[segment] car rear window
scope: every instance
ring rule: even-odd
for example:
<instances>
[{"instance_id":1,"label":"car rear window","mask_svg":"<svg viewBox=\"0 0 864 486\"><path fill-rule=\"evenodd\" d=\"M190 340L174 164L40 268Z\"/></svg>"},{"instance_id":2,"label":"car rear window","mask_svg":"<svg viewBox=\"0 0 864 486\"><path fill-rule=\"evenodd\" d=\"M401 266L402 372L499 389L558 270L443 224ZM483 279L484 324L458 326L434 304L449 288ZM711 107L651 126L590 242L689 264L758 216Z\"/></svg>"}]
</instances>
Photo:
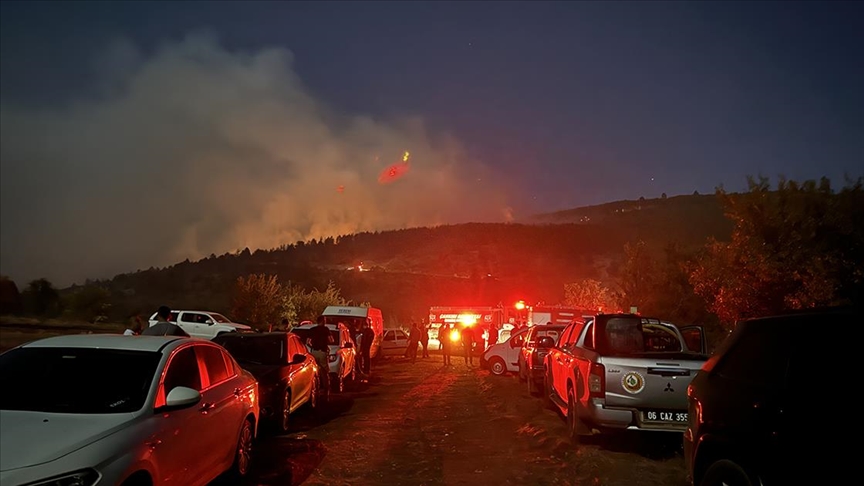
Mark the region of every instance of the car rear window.
<instances>
[{"instance_id":1,"label":"car rear window","mask_svg":"<svg viewBox=\"0 0 864 486\"><path fill-rule=\"evenodd\" d=\"M286 354L285 347L285 339L282 335L276 336L264 336L233 335L229 336L218 336L212 340L221 345L241 364L257 364L274 365L284 363Z\"/></svg>"}]
</instances>

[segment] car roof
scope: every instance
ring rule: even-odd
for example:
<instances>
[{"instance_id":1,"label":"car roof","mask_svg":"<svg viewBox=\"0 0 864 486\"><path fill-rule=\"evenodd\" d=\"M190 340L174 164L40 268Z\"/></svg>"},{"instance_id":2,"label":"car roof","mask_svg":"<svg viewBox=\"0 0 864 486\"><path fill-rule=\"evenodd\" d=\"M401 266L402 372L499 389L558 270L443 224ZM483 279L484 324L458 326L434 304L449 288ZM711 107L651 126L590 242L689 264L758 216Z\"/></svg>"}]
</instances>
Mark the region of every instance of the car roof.
<instances>
[{"instance_id":1,"label":"car roof","mask_svg":"<svg viewBox=\"0 0 864 486\"><path fill-rule=\"evenodd\" d=\"M20 346L27 348L89 348L160 352L167 346L173 343L179 344L184 341L208 341L203 339L180 336L129 336L117 334L71 334L40 339Z\"/></svg>"}]
</instances>

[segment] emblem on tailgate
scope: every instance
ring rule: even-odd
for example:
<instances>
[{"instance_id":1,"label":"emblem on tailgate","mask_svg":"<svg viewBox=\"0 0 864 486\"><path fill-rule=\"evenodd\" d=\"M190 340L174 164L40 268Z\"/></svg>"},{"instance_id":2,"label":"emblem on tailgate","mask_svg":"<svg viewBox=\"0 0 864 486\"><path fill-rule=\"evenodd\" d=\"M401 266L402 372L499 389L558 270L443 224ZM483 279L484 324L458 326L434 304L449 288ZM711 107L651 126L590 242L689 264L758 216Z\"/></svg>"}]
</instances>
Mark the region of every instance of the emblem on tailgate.
<instances>
[{"instance_id":1,"label":"emblem on tailgate","mask_svg":"<svg viewBox=\"0 0 864 486\"><path fill-rule=\"evenodd\" d=\"M632 394L638 394L644 389L645 385L645 379L639 372L632 371L625 374L622 378L621 382L623 389Z\"/></svg>"}]
</instances>

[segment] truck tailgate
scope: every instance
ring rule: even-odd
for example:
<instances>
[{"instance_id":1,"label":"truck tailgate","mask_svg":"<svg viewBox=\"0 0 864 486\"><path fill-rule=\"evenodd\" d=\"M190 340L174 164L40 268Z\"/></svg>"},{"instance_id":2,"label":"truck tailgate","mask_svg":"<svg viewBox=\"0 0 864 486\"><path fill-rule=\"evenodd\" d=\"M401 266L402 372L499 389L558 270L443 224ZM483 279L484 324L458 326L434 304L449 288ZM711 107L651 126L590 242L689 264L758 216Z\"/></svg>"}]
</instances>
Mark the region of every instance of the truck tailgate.
<instances>
[{"instance_id":1,"label":"truck tailgate","mask_svg":"<svg viewBox=\"0 0 864 486\"><path fill-rule=\"evenodd\" d=\"M705 361L700 359L666 359L662 357L603 357L602 362L606 370L606 406L615 406L659 410L687 410L687 386Z\"/></svg>"}]
</instances>

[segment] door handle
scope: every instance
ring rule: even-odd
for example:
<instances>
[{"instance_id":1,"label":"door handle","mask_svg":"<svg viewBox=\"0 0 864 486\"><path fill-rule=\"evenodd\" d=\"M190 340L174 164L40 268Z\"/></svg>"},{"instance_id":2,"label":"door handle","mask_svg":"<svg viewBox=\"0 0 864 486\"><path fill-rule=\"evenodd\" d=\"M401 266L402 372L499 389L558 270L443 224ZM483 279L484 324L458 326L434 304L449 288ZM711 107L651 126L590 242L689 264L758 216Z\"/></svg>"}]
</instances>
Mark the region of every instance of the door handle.
<instances>
[{"instance_id":1,"label":"door handle","mask_svg":"<svg viewBox=\"0 0 864 486\"><path fill-rule=\"evenodd\" d=\"M235 397L239 397L241 395L242 391L239 387L233 390L233 394Z\"/></svg>"},{"instance_id":2,"label":"door handle","mask_svg":"<svg viewBox=\"0 0 864 486\"><path fill-rule=\"evenodd\" d=\"M200 407L199 411L200 411L205 414L215 408L215 405L212 403L205 403Z\"/></svg>"}]
</instances>

